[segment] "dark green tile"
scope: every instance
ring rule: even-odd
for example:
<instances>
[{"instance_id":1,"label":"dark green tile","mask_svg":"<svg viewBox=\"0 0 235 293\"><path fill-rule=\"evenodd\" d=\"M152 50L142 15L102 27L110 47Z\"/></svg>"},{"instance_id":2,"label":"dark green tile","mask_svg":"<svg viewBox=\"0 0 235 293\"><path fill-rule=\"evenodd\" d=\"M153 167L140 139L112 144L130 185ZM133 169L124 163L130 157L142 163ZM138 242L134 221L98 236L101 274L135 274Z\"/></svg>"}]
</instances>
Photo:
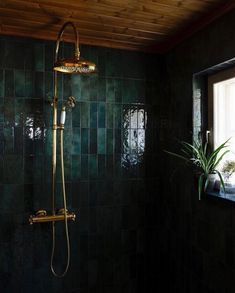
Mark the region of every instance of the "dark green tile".
<instances>
[{"instance_id":1,"label":"dark green tile","mask_svg":"<svg viewBox=\"0 0 235 293\"><path fill-rule=\"evenodd\" d=\"M98 80L98 99L96 100L100 101L104 101L105 103L106 99L106 83L107 79L100 77Z\"/></svg>"},{"instance_id":2,"label":"dark green tile","mask_svg":"<svg viewBox=\"0 0 235 293\"><path fill-rule=\"evenodd\" d=\"M106 160L105 155L98 155L98 178L103 179L101 178L105 178L106 172Z\"/></svg>"},{"instance_id":3,"label":"dark green tile","mask_svg":"<svg viewBox=\"0 0 235 293\"><path fill-rule=\"evenodd\" d=\"M143 53L137 52L123 52L122 55L122 59L123 73L124 77L131 78L144 78L146 73L145 70L145 61Z\"/></svg>"},{"instance_id":4,"label":"dark green tile","mask_svg":"<svg viewBox=\"0 0 235 293\"><path fill-rule=\"evenodd\" d=\"M0 68L3 68L3 66L5 62L5 40L0 40L0 56L3 56L3 58L1 58L0 63Z\"/></svg>"},{"instance_id":5,"label":"dark green tile","mask_svg":"<svg viewBox=\"0 0 235 293\"><path fill-rule=\"evenodd\" d=\"M66 182L70 182L72 177L71 178L72 174L72 158L70 154L64 154L64 168L65 180Z\"/></svg>"},{"instance_id":6,"label":"dark green tile","mask_svg":"<svg viewBox=\"0 0 235 293\"><path fill-rule=\"evenodd\" d=\"M87 128L82 128L81 131L81 153L84 154L88 154L89 142L89 132Z\"/></svg>"},{"instance_id":7,"label":"dark green tile","mask_svg":"<svg viewBox=\"0 0 235 293\"><path fill-rule=\"evenodd\" d=\"M46 43L45 46L45 57L44 55L45 59L45 70L47 71L51 71L54 65L54 44L50 43Z\"/></svg>"},{"instance_id":8,"label":"dark green tile","mask_svg":"<svg viewBox=\"0 0 235 293\"><path fill-rule=\"evenodd\" d=\"M14 71L12 70L5 70L5 97L11 97L9 96L13 97L14 95Z\"/></svg>"},{"instance_id":9,"label":"dark green tile","mask_svg":"<svg viewBox=\"0 0 235 293\"><path fill-rule=\"evenodd\" d=\"M115 79L115 102L117 103L121 103L122 101L122 96L123 90L126 90L124 89L123 88L123 84L122 79Z\"/></svg>"},{"instance_id":10,"label":"dark green tile","mask_svg":"<svg viewBox=\"0 0 235 293\"><path fill-rule=\"evenodd\" d=\"M29 41L25 47L25 58L24 56L25 62L25 70L34 70L34 60L33 62L34 56L34 48L33 43L30 42Z\"/></svg>"},{"instance_id":11,"label":"dark green tile","mask_svg":"<svg viewBox=\"0 0 235 293\"><path fill-rule=\"evenodd\" d=\"M107 48L106 55L106 66L105 73L106 71L106 76L111 77L121 77L123 76L122 63L122 51L120 50L108 50Z\"/></svg>"},{"instance_id":12,"label":"dark green tile","mask_svg":"<svg viewBox=\"0 0 235 293\"><path fill-rule=\"evenodd\" d=\"M4 175L3 182L6 184L23 184L23 160L22 156L14 155L5 155L4 158Z\"/></svg>"},{"instance_id":13,"label":"dark green tile","mask_svg":"<svg viewBox=\"0 0 235 293\"><path fill-rule=\"evenodd\" d=\"M88 156L89 166L89 178L96 178L97 176L97 155L93 154L92 154Z\"/></svg>"},{"instance_id":14,"label":"dark green tile","mask_svg":"<svg viewBox=\"0 0 235 293\"><path fill-rule=\"evenodd\" d=\"M106 50L107 50L106 48L98 47L97 49L98 59L97 64L98 70L98 74L100 77L104 77L106 72L105 73L106 67Z\"/></svg>"},{"instance_id":15,"label":"dark green tile","mask_svg":"<svg viewBox=\"0 0 235 293\"><path fill-rule=\"evenodd\" d=\"M88 128L89 126L89 103L82 102L80 103L81 107L81 113L80 111L81 115L81 127L84 128Z\"/></svg>"},{"instance_id":16,"label":"dark green tile","mask_svg":"<svg viewBox=\"0 0 235 293\"><path fill-rule=\"evenodd\" d=\"M90 128L97 128L97 114L98 116L97 107L97 103L90 103Z\"/></svg>"},{"instance_id":17,"label":"dark green tile","mask_svg":"<svg viewBox=\"0 0 235 293\"><path fill-rule=\"evenodd\" d=\"M114 117L114 128L121 128L122 124L122 119L121 121L122 113L122 106L119 104L115 104L113 109Z\"/></svg>"},{"instance_id":18,"label":"dark green tile","mask_svg":"<svg viewBox=\"0 0 235 293\"><path fill-rule=\"evenodd\" d=\"M0 154L0 185L1 187L4 181L4 168L3 159L3 155Z\"/></svg>"},{"instance_id":19,"label":"dark green tile","mask_svg":"<svg viewBox=\"0 0 235 293\"><path fill-rule=\"evenodd\" d=\"M102 102L101 101L98 105L98 127L101 128L105 128L106 120L106 104Z\"/></svg>"},{"instance_id":20,"label":"dark green tile","mask_svg":"<svg viewBox=\"0 0 235 293\"><path fill-rule=\"evenodd\" d=\"M32 184L34 181L34 171L33 173L34 167L34 157L32 156L25 156L24 159L24 184Z\"/></svg>"},{"instance_id":21,"label":"dark green tile","mask_svg":"<svg viewBox=\"0 0 235 293\"><path fill-rule=\"evenodd\" d=\"M81 179L87 179L88 177L88 155L83 155L82 153L81 158Z\"/></svg>"},{"instance_id":22,"label":"dark green tile","mask_svg":"<svg viewBox=\"0 0 235 293\"><path fill-rule=\"evenodd\" d=\"M80 127L80 123L81 125L80 120L81 116L80 112L81 108L81 104L80 103L76 103L75 107L73 108L72 115L72 123L73 127Z\"/></svg>"},{"instance_id":23,"label":"dark green tile","mask_svg":"<svg viewBox=\"0 0 235 293\"><path fill-rule=\"evenodd\" d=\"M106 146L105 148L106 144L105 145L106 141L106 135L105 128L99 128L98 131L98 146L97 144L98 150L98 154L105 154L106 152Z\"/></svg>"},{"instance_id":24,"label":"dark green tile","mask_svg":"<svg viewBox=\"0 0 235 293\"><path fill-rule=\"evenodd\" d=\"M99 81L97 76L96 75L92 75L89 77L90 81L90 90L89 88L90 94L90 101L97 101L97 99L99 92L98 93L99 87Z\"/></svg>"},{"instance_id":25,"label":"dark green tile","mask_svg":"<svg viewBox=\"0 0 235 293\"><path fill-rule=\"evenodd\" d=\"M12 213L20 213L24 212L24 188L23 184L19 184L15 183L17 184L4 184L3 187L3 192L1 197L0 198L0 203L3 212Z\"/></svg>"},{"instance_id":26,"label":"dark green tile","mask_svg":"<svg viewBox=\"0 0 235 293\"><path fill-rule=\"evenodd\" d=\"M44 79L44 73L42 72L35 72L34 88L34 92L33 97L36 98L40 99L44 99L44 86L45 88Z\"/></svg>"},{"instance_id":27,"label":"dark green tile","mask_svg":"<svg viewBox=\"0 0 235 293\"><path fill-rule=\"evenodd\" d=\"M24 122L25 103L23 102L25 101L24 98L19 98L15 99L15 125L19 126L23 126Z\"/></svg>"},{"instance_id":28,"label":"dark green tile","mask_svg":"<svg viewBox=\"0 0 235 293\"><path fill-rule=\"evenodd\" d=\"M14 127L15 123L15 101L13 97L5 97L4 100L4 118L5 126L10 126Z\"/></svg>"},{"instance_id":29,"label":"dark green tile","mask_svg":"<svg viewBox=\"0 0 235 293\"><path fill-rule=\"evenodd\" d=\"M73 151L73 132L71 127L66 127L66 126L65 124L64 137L64 153L67 154L71 154Z\"/></svg>"},{"instance_id":30,"label":"dark green tile","mask_svg":"<svg viewBox=\"0 0 235 293\"><path fill-rule=\"evenodd\" d=\"M4 151L5 144L4 139L4 130L3 125L0 124L0 156L3 155Z\"/></svg>"},{"instance_id":31,"label":"dark green tile","mask_svg":"<svg viewBox=\"0 0 235 293\"><path fill-rule=\"evenodd\" d=\"M88 76L81 75L81 101L89 101L90 99L90 77Z\"/></svg>"},{"instance_id":32,"label":"dark green tile","mask_svg":"<svg viewBox=\"0 0 235 293\"><path fill-rule=\"evenodd\" d=\"M75 74L71 76L71 86L72 96L74 96L75 97L77 101L79 101L83 100L81 90L81 76L80 76L76 74Z\"/></svg>"},{"instance_id":33,"label":"dark green tile","mask_svg":"<svg viewBox=\"0 0 235 293\"><path fill-rule=\"evenodd\" d=\"M114 150L114 140L113 133L113 129L107 129L106 132L107 150L106 149L107 153L108 154L113 154Z\"/></svg>"},{"instance_id":34,"label":"dark green tile","mask_svg":"<svg viewBox=\"0 0 235 293\"><path fill-rule=\"evenodd\" d=\"M5 55L4 64L6 68L24 69L25 57L26 56L25 53L26 44L24 42L10 41L6 41L5 44Z\"/></svg>"},{"instance_id":35,"label":"dark green tile","mask_svg":"<svg viewBox=\"0 0 235 293\"><path fill-rule=\"evenodd\" d=\"M64 74L63 77L63 97L65 100L66 101L68 97L72 96L71 80L71 75L69 74Z\"/></svg>"},{"instance_id":36,"label":"dark green tile","mask_svg":"<svg viewBox=\"0 0 235 293\"><path fill-rule=\"evenodd\" d=\"M122 98L123 103L144 103L145 101L145 82L142 80L126 79L128 80L123 80L123 89L124 87L125 91L123 91Z\"/></svg>"},{"instance_id":37,"label":"dark green tile","mask_svg":"<svg viewBox=\"0 0 235 293\"><path fill-rule=\"evenodd\" d=\"M122 175L122 169L124 165L125 160L124 153L123 155L119 154L116 154L114 158L114 176L118 178L120 178Z\"/></svg>"},{"instance_id":38,"label":"dark green tile","mask_svg":"<svg viewBox=\"0 0 235 293\"><path fill-rule=\"evenodd\" d=\"M34 209L34 186L35 185L31 184L32 180L29 184L24 184L24 211L27 213L32 213L32 212ZM32 171L31 172L32 174Z\"/></svg>"},{"instance_id":39,"label":"dark green tile","mask_svg":"<svg viewBox=\"0 0 235 293\"><path fill-rule=\"evenodd\" d=\"M33 91L34 83L34 76L33 71L31 71L27 70L26 72L25 70L25 96L28 97L33 97L34 89Z\"/></svg>"},{"instance_id":40,"label":"dark green tile","mask_svg":"<svg viewBox=\"0 0 235 293\"><path fill-rule=\"evenodd\" d=\"M23 145L24 147L23 132L23 127L19 126L15 126L17 127L14 127L14 154L23 155L24 150Z\"/></svg>"},{"instance_id":41,"label":"dark green tile","mask_svg":"<svg viewBox=\"0 0 235 293\"><path fill-rule=\"evenodd\" d=\"M76 127L73 128L73 132L72 149L72 153L73 155L77 155L81 153L81 135L80 128Z\"/></svg>"},{"instance_id":42,"label":"dark green tile","mask_svg":"<svg viewBox=\"0 0 235 293\"><path fill-rule=\"evenodd\" d=\"M72 180L73 182L77 182L81 177L81 156L79 155L72 155Z\"/></svg>"},{"instance_id":43,"label":"dark green tile","mask_svg":"<svg viewBox=\"0 0 235 293\"><path fill-rule=\"evenodd\" d=\"M97 181L90 181L89 184L89 205L90 207L95 206L97 206L97 197L99 186L98 188L99 182Z\"/></svg>"},{"instance_id":44,"label":"dark green tile","mask_svg":"<svg viewBox=\"0 0 235 293\"><path fill-rule=\"evenodd\" d=\"M63 75L58 73L56 74L57 78L57 95L58 101L62 101L63 97Z\"/></svg>"},{"instance_id":45,"label":"dark green tile","mask_svg":"<svg viewBox=\"0 0 235 293\"><path fill-rule=\"evenodd\" d=\"M111 103L115 102L115 89L116 91L115 84L115 79L111 78L109 78L108 80L107 78L106 85L106 98L107 102L111 102Z\"/></svg>"},{"instance_id":46,"label":"dark green tile","mask_svg":"<svg viewBox=\"0 0 235 293\"><path fill-rule=\"evenodd\" d=\"M52 160L51 156L46 156L36 154L34 157L33 172L33 179L34 184L42 184L44 183L44 179L46 179L46 182L50 182L51 180L51 168Z\"/></svg>"},{"instance_id":47,"label":"dark green tile","mask_svg":"<svg viewBox=\"0 0 235 293\"><path fill-rule=\"evenodd\" d=\"M45 146L44 144L45 154L47 155L51 155L52 153L52 130L51 128L47 128L46 130L45 128Z\"/></svg>"},{"instance_id":48,"label":"dark green tile","mask_svg":"<svg viewBox=\"0 0 235 293\"><path fill-rule=\"evenodd\" d=\"M121 147L122 143L121 138L121 130L119 129L115 129L115 133L114 146L114 150L115 154L121 153Z\"/></svg>"},{"instance_id":49,"label":"dark green tile","mask_svg":"<svg viewBox=\"0 0 235 293\"><path fill-rule=\"evenodd\" d=\"M4 78L5 80L4 75L4 71L2 70L0 70L0 97L3 97L4 95L4 87L5 83Z\"/></svg>"},{"instance_id":50,"label":"dark green tile","mask_svg":"<svg viewBox=\"0 0 235 293\"><path fill-rule=\"evenodd\" d=\"M113 128L113 122L114 118L113 113L114 104L107 103L106 106L107 111L106 112L106 127L109 128Z\"/></svg>"},{"instance_id":51,"label":"dark green tile","mask_svg":"<svg viewBox=\"0 0 235 293\"><path fill-rule=\"evenodd\" d=\"M114 155L112 154L108 155L106 155L106 176L107 178L111 178L113 177L114 167Z\"/></svg>"},{"instance_id":52,"label":"dark green tile","mask_svg":"<svg viewBox=\"0 0 235 293\"><path fill-rule=\"evenodd\" d=\"M45 49L44 44L42 44L38 43L34 45L34 67L35 71L44 71L45 69L44 59L45 53Z\"/></svg>"},{"instance_id":53,"label":"dark green tile","mask_svg":"<svg viewBox=\"0 0 235 293\"><path fill-rule=\"evenodd\" d=\"M45 72L45 100L49 102L50 101L52 101L53 95L53 73L51 72Z\"/></svg>"},{"instance_id":54,"label":"dark green tile","mask_svg":"<svg viewBox=\"0 0 235 293\"><path fill-rule=\"evenodd\" d=\"M90 154L96 154L97 152L97 129L90 129Z\"/></svg>"},{"instance_id":55,"label":"dark green tile","mask_svg":"<svg viewBox=\"0 0 235 293\"><path fill-rule=\"evenodd\" d=\"M25 71L23 70L15 70L14 74L15 82L15 96L18 97L24 97L25 95Z\"/></svg>"},{"instance_id":56,"label":"dark green tile","mask_svg":"<svg viewBox=\"0 0 235 293\"><path fill-rule=\"evenodd\" d=\"M1 96L0 98L0 124L3 124L4 122L4 100Z\"/></svg>"},{"instance_id":57,"label":"dark green tile","mask_svg":"<svg viewBox=\"0 0 235 293\"><path fill-rule=\"evenodd\" d=\"M13 154L14 152L14 128L12 127L4 127L3 131L4 147L4 153L7 154Z\"/></svg>"}]
</instances>

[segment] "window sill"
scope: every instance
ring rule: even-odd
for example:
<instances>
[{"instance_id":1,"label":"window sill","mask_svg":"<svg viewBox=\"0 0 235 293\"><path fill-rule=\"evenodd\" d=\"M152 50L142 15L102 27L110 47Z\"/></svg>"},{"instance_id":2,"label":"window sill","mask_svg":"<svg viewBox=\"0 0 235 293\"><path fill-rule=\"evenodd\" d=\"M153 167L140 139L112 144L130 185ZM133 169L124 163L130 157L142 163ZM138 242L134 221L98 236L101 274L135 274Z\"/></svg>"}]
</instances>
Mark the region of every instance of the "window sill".
<instances>
[{"instance_id":1,"label":"window sill","mask_svg":"<svg viewBox=\"0 0 235 293\"><path fill-rule=\"evenodd\" d=\"M211 192L207 192L205 193L209 196L213 196L214 197L223 199L223 200L235 202L235 193L233 194L220 194L219 192L215 192L209 191Z\"/></svg>"}]
</instances>

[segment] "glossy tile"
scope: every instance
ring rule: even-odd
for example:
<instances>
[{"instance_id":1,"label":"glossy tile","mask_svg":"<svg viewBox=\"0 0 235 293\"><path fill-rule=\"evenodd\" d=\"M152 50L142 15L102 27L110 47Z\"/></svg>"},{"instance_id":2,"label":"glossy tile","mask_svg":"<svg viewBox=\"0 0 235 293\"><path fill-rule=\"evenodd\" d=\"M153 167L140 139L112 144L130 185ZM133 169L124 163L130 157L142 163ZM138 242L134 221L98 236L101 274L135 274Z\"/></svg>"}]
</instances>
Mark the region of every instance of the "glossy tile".
<instances>
[{"instance_id":1,"label":"glossy tile","mask_svg":"<svg viewBox=\"0 0 235 293\"><path fill-rule=\"evenodd\" d=\"M14 96L14 71L12 70L5 70L5 87L4 85L5 93L5 97L10 97Z\"/></svg>"},{"instance_id":2,"label":"glossy tile","mask_svg":"<svg viewBox=\"0 0 235 293\"><path fill-rule=\"evenodd\" d=\"M90 128L97 128L97 118L98 116L97 103L92 103L94 102L90 103Z\"/></svg>"},{"instance_id":3,"label":"glossy tile","mask_svg":"<svg viewBox=\"0 0 235 293\"><path fill-rule=\"evenodd\" d=\"M98 154L105 154L106 152L106 133L105 128L98 128L98 134L97 132L98 137L97 141L98 147L97 145L98 150Z\"/></svg>"},{"instance_id":4,"label":"glossy tile","mask_svg":"<svg viewBox=\"0 0 235 293\"><path fill-rule=\"evenodd\" d=\"M101 102L99 103L98 104L98 127L100 128L104 128L106 123L106 107L105 103Z\"/></svg>"},{"instance_id":5,"label":"glossy tile","mask_svg":"<svg viewBox=\"0 0 235 293\"><path fill-rule=\"evenodd\" d=\"M4 79L5 79L4 75L4 71L2 70L0 70L0 97L3 97L4 95L4 89L5 83Z\"/></svg>"},{"instance_id":6,"label":"glossy tile","mask_svg":"<svg viewBox=\"0 0 235 293\"><path fill-rule=\"evenodd\" d=\"M81 153L84 154L88 154L89 146L89 132L87 128L82 128L81 131Z\"/></svg>"}]
</instances>

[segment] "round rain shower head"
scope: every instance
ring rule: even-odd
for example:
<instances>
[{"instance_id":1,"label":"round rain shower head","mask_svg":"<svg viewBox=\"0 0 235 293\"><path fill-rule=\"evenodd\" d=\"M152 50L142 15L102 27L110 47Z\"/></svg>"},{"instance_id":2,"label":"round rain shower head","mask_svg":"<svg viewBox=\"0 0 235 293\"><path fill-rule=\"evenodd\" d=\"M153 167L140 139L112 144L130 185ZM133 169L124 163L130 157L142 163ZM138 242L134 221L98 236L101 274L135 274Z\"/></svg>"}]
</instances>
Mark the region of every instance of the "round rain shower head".
<instances>
[{"instance_id":1,"label":"round rain shower head","mask_svg":"<svg viewBox=\"0 0 235 293\"><path fill-rule=\"evenodd\" d=\"M96 73L97 71L96 65L92 62L86 60L80 57L79 45L78 38L78 34L77 30L75 26L72 22L66 22L62 27L59 33L57 38L55 56L54 71L58 71L64 73L76 73L85 74ZM69 58L59 59L58 57L60 42L65 29L68 25L72 26L74 33L74 37L75 51L74 58Z\"/></svg>"},{"instance_id":2,"label":"round rain shower head","mask_svg":"<svg viewBox=\"0 0 235 293\"><path fill-rule=\"evenodd\" d=\"M54 70L57 71L64 73L73 73L88 74L95 73L97 72L95 64L82 58L78 59L77 58L71 59L73 58L68 58L66 59L61 59L56 61L54 65Z\"/></svg>"}]
</instances>

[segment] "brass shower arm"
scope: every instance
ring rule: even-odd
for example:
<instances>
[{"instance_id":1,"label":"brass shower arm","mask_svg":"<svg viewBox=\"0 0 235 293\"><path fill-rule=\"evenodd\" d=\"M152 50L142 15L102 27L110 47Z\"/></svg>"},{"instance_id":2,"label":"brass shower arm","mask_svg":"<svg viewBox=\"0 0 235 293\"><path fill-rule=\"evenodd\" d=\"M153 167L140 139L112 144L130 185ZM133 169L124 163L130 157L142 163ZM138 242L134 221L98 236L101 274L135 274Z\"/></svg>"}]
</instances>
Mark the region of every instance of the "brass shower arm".
<instances>
[{"instance_id":1,"label":"brass shower arm","mask_svg":"<svg viewBox=\"0 0 235 293\"><path fill-rule=\"evenodd\" d=\"M78 60L80 56L79 43L79 39L78 32L75 26L72 22L66 22L64 24L59 32L57 39L56 45L55 56L55 62L59 61L58 60L58 56L59 50L61 39L65 30L65 29L68 25L72 26L72 27L74 31L75 41L75 56Z\"/></svg>"}]
</instances>

